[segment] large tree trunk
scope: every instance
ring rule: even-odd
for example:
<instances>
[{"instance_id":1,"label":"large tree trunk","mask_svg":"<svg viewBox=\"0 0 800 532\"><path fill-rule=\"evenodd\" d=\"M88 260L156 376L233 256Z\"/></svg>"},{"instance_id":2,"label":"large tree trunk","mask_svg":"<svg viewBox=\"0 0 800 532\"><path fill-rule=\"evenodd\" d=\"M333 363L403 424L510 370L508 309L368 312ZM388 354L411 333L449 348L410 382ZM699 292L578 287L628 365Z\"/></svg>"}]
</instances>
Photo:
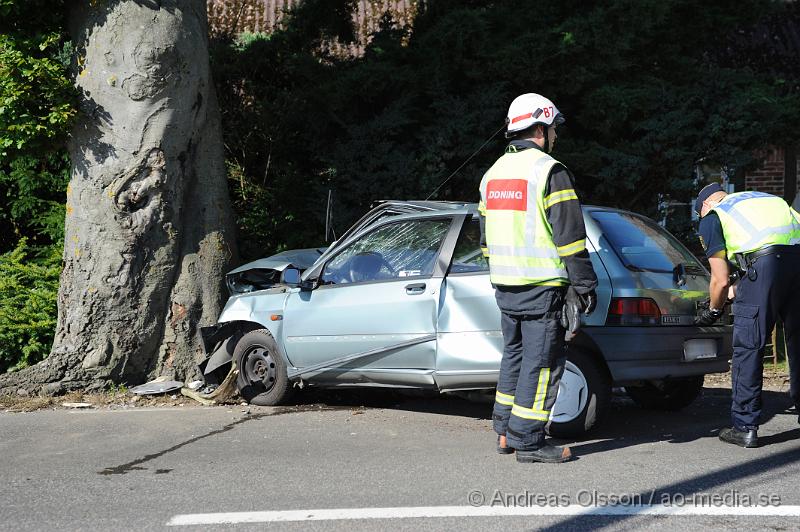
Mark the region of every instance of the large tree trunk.
<instances>
[{"instance_id":1,"label":"large tree trunk","mask_svg":"<svg viewBox=\"0 0 800 532\"><path fill-rule=\"evenodd\" d=\"M235 255L232 214L227 190L219 112L209 70L205 1L195 0L139 0L135 1L80 2L72 21L80 71L76 81L84 96L82 116L71 141L72 175L68 192L64 265L59 292L57 330L51 356L39 365L8 379L1 387L7 390L23 384L30 390L44 387L45 392L99 388L111 381L135 384L155 376L168 375L179 379L192 377L197 361L197 326L214 323L224 300L223 274Z\"/></svg>"}]
</instances>

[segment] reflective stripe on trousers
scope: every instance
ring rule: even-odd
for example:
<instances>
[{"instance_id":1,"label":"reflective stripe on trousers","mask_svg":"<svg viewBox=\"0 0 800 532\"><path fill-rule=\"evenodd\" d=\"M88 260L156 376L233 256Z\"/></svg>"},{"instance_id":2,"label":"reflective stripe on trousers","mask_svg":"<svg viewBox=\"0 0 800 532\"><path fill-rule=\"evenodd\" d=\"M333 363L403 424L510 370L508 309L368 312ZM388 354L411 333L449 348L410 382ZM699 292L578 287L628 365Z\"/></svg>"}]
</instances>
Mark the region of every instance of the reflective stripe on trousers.
<instances>
[{"instance_id":1,"label":"reflective stripe on trousers","mask_svg":"<svg viewBox=\"0 0 800 532\"><path fill-rule=\"evenodd\" d=\"M499 375L493 415L493 427L496 432L507 436L509 445L517 449L535 449L544 443L544 428L556 398L559 383L566 360L564 345L564 330L557 319L539 319L529 316L517 316L501 313L501 324L504 340L504 351ZM530 310L539 316L560 309L564 300L565 288L553 288L548 290L542 307Z\"/></svg>"},{"instance_id":2,"label":"reflective stripe on trousers","mask_svg":"<svg viewBox=\"0 0 800 532\"><path fill-rule=\"evenodd\" d=\"M513 406L514 396L502 393L498 391L496 393L496 402L502 405L507 406Z\"/></svg>"},{"instance_id":3,"label":"reflective stripe on trousers","mask_svg":"<svg viewBox=\"0 0 800 532\"><path fill-rule=\"evenodd\" d=\"M511 415L520 417L526 419L549 421L550 410L545 410L545 404L551 372L550 367L540 368L536 391L534 398L533 406L528 408L515 404L512 405Z\"/></svg>"}]
</instances>

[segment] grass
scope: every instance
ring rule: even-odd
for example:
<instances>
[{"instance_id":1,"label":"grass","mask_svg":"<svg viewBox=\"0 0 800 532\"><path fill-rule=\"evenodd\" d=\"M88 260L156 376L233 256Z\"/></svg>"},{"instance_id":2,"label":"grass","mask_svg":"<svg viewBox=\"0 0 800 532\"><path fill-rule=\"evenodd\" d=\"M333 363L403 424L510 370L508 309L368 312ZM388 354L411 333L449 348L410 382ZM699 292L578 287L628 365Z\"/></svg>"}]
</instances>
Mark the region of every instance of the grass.
<instances>
[{"instance_id":1,"label":"grass","mask_svg":"<svg viewBox=\"0 0 800 532\"><path fill-rule=\"evenodd\" d=\"M125 384L121 384L109 383L106 393L111 399L127 395L129 391L127 386Z\"/></svg>"}]
</instances>

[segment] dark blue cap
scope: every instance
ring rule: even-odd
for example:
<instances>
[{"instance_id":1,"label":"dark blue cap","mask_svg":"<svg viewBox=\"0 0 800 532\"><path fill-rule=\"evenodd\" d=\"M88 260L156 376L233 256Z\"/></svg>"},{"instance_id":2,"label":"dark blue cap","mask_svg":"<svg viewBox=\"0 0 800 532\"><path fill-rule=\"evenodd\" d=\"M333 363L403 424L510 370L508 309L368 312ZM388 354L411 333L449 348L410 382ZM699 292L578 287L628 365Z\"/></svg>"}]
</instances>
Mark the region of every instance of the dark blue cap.
<instances>
[{"instance_id":1,"label":"dark blue cap","mask_svg":"<svg viewBox=\"0 0 800 532\"><path fill-rule=\"evenodd\" d=\"M703 202L707 200L709 197L718 192L724 192L724 190L720 184L715 182L705 186L699 193L694 206L698 216L701 212Z\"/></svg>"}]
</instances>

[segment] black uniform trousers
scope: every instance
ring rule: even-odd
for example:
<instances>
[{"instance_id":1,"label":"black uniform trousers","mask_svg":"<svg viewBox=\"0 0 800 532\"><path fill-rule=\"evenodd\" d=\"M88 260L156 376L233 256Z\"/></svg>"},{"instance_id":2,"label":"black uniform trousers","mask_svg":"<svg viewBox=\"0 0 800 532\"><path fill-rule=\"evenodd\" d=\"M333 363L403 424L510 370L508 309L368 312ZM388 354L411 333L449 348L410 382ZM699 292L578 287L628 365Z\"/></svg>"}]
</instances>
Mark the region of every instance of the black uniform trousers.
<instances>
[{"instance_id":1,"label":"black uniform trousers","mask_svg":"<svg viewBox=\"0 0 800 532\"><path fill-rule=\"evenodd\" d=\"M732 425L740 430L758 429L762 406L763 358L765 345L778 317L783 321L790 369L790 395L796 406L800 407L800 246L793 246L797 251L764 255L757 258L749 265L747 272L739 282L733 307L734 322L732 372Z\"/></svg>"},{"instance_id":2,"label":"black uniform trousers","mask_svg":"<svg viewBox=\"0 0 800 532\"><path fill-rule=\"evenodd\" d=\"M566 362L565 330L560 321L565 289L558 287L540 290L536 300L527 313L501 311L501 328L504 340L504 347L493 414L493 428L499 435L506 435L509 446L519 450L534 450L544 445L544 429L555 401L561 376Z\"/></svg>"}]
</instances>

